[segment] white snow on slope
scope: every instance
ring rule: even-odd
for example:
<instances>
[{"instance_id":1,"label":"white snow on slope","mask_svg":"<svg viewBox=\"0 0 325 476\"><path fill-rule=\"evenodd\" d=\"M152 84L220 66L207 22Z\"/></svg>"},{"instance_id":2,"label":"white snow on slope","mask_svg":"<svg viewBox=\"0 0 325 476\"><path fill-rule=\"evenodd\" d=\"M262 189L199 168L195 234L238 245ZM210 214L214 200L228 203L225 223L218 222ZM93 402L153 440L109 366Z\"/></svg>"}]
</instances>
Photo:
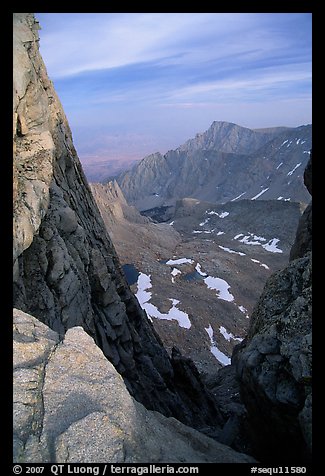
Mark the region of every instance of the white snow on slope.
<instances>
[{"instance_id":1,"label":"white snow on slope","mask_svg":"<svg viewBox=\"0 0 325 476\"><path fill-rule=\"evenodd\" d=\"M230 340L234 340L240 342L242 342L243 338L236 337L231 333L228 332L225 327L221 326L220 325L219 330L220 332L227 341L230 342Z\"/></svg>"},{"instance_id":2,"label":"white snow on slope","mask_svg":"<svg viewBox=\"0 0 325 476\"><path fill-rule=\"evenodd\" d=\"M284 253L281 249L277 247L277 244L280 240L276 238L271 239L267 243L263 244L262 245L261 241L263 242L267 240L263 237L254 235L255 234L249 233L249 234L242 237L239 241L245 244L250 245L259 245L261 246L267 251L275 253ZM239 237L243 235L244 234L239 234L234 237L234 239L238 239Z\"/></svg>"},{"instance_id":3,"label":"white snow on slope","mask_svg":"<svg viewBox=\"0 0 325 476\"><path fill-rule=\"evenodd\" d=\"M177 265L184 264L189 263L187 264L192 264L195 262L191 259L185 258L182 258L178 259L171 259L166 262L167 265Z\"/></svg>"},{"instance_id":4,"label":"white snow on slope","mask_svg":"<svg viewBox=\"0 0 325 476\"><path fill-rule=\"evenodd\" d=\"M229 253L233 254L237 254L241 256L245 256L245 253L239 252L226 247L224 247L220 245L218 245L220 249L221 249Z\"/></svg>"},{"instance_id":5,"label":"white snow on slope","mask_svg":"<svg viewBox=\"0 0 325 476\"><path fill-rule=\"evenodd\" d=\"M172 306L169 310L167 314L161 313L156 306L148 302L151 298L152 293L146 290L152 288L151 280L151 276L140 272L137 283L138 289L136 296L138 300L141 307L146 311L148 317L152 322L152 317L154 317L163 320L175 320L178 322L179 326L188 329L191 327L191 322L190 322L188 314L180 310L176 307L180 301L173 299L168 299L172 302Z\"/></svg>"},{"instance_id":6,"label":"white snow on slope","mask_svg":"<svg viewBox=\"0 0 325 476\"><path fill-rule=\"evenodd\" d=\"M230 302L234 301L234 296L227 290L231 287L226 281L220 278L209 276L204 272L202 270L200 263L196 263L195 269L199 274L205 278L204 281L208 289L217 290L217 298L223 300Z\"/></svg>"},{"instance_id":7,"label":"white snow on slope","mask_svg":"<svg viewBox=\"0 0 325 476\"><path fill-rule=\"evenodd\" d=\"M298 163L291 171L287 173L287 176L291 176L295 171L301 164L302 163Z\"/></svg>"},{"instance_id":8,"label":"white snow on slope","mask_svg":"<svg viewBox=\"0 0 325 476\"><path fill-rule=\"evenodd\" d=\"M283 253L283 251L277 247L277 244L280 240L276 238L274 238L267 243L261 246L265 249L265 250L270 252L277 253Z\"/></svg>"},{"instance_id":9,"label":"white snow on slope","mask_svg":"<svg viewBox=\"0 0 325 476\"><path fill-rule=\"evenodd\" d=\"M253 200L254 200L258 198L263 194L270 188L268 187L264 189L252 198L250 199Z\"/></svg>"},{"instance_id":10,"label":"white snow on slope","mask_svg":"<svg viewBox=\"0 0 325 476\"><path fill-rule=\"evenodd\" d=\"M211 344L210 350L211 352L220 363L225 366L226 365L230 365L231 363L231 359L225 354L219 350L215 342L213 335L213 330L210 323L209 323L209 327L205 329L209 336Z\"/></svg>"},{"instance_id":11,"label":"white snow on slope","mask_svg":"<svg viewBox=\"0 0 325 476\"><path fill-rule=\"evenodd\" d=\"M200 227L201 225L201 227L208 223L210 219L211 218L206 218L204 221L199 224Z\"/></svg>"},{"instance_id":12,"label":"white snow on slope","mask_svg":"<svg viewBox=\"0 0 325 476\"><path fill-rule=\"evenodd\" d=\"M248 312L246 308L244 306L240 305L241 306L237 306L240 311L244 314L245 314L245 317L248 318L249 318Z\"/></svg>"},{"instance_id":13,"label":"white snow on slope","mask_svg":"<svg viewBox=\"0 0 325 476\"><path fill-rule=\"evenodd\" d=\"M172 283L175 283L175 278L177 275L182 274L181 271L176 268L173 268L171 272L172 278Z\"/></svg>"},{"instance_id":14,"label":"white snow on slope","mask_svg":"<svg viewBox=\"0 0 325 476\"><path fill-rule=\"evenodd\" d=\"M152 288L151 279L150 280L151 276L150 274L149 276L145 274L140 272L137 283L137 292L135 295L141 307L144 309L147 302L151 299L152 293L146 290ZM152 320L148 313L148 317L152 322Z\"/></svg>"},{"instance_id":15,"label":"white snow on slope","mask_svg":"<svg viewBox=\"0 0 325 476\"><path fill-rule=\"evenodd\" d=\"M200 264L201 263L197 263L195 267L195 270L202 276L207 277L208 275L206 273L202 271L202 268Z\"/></svg>"},{"instance_id":16,"label":"white snow on slope","mask_svg":"<svg viewBox=\"0 0 325 476\"><path fill-rule=\"evenodd\" d=\"M245 192L242 193L230 201L232 202L237 200L243 196L243 195L247 193Z\"/></svg>"},{"instance_id":17,"label":"white snow on slope","mask_svg":"<svg viewBox=\"0 0 325 476\"><path fill-rule=\"evenodd\" d=\"M242 237L239 241L245 244L250 245L261 245L260 241L265 241L267 240L263 237L258 236L251 233L249 233L249 234ZM240 235L235 235L238 236L242 236ZM236 239L236 238L237 237L233 238Z\"/></svg>"},{"instance_id":18,"label":"white snow on slope","mask_svg":"<svg viewBox=\"0 0 325 476\"><path fill-rule=\"evenodd\" d=\"M289 141L287 140L286 140L279 146L281 147Z\"/></svg>"},{"instance_id":19,"label":"white snow on slope","mask_svg":"<svg viewBox=\"0 0 325 476\"><path fill-rule=\"evenodd\" d=\"M282 200L283 198L284 197L280 196L276 199L278 200Z\"/></svg>"},{"instance_id":20,"label":"white snow on slope","mask_svg":"<svg viewBox=\"0 0 325 476\"><path fill-rule=\"evenodd\" d=\"M227 290L231 287L230 286L226 281L220 278L209 276L207 276L204 280L205 283L209 289L212 289L217 291L217 295L218 299L219 299L231 302L234 301L234 296Z\"/></svg>"},{"instance_id":21,"label":"white snow on slope","mask_svg":"<svg viewBox=\"0 0 325 476\"><path fill-rule=\"evenodd\" d=\"M276 168L277 171L283 164L283 162L281 162Z\"/></svg>"},{"instance_id":22,"label":"white snow on slope","mask_svg":"<svg viewBox=\"0 0 325 476\"><path fill-rule=\"evenodd\" d=\"M209 215L215 215L219 217L220 218L224 218L228 216L229 214L229 212L221 212L220 214L217 212L213 211L207 212L207 211L205 212Z\"/></svg>"},{"instance_id":23,"label":"white snow on slope","mask_svg":"<svg viewBox=\"0 0 325 476\"><path fill-rule=\"evenodd\" d=\"M222 231L218 231L217 233L217 237L218 236L225 234L226 233Z\"/></svg>"},{"instance_id":24,"label":"white snow on slope","mask_svg":"<svg viewBox=\"0 0 325 476\"><path fill-rule=\"evenodd\" d=\"M258 260L256 259L252 259L251 257L251 261L258 264L262 267L263 267L268 270L270 269L266 264L262 263Z\"/></svg>"}]
</instances>

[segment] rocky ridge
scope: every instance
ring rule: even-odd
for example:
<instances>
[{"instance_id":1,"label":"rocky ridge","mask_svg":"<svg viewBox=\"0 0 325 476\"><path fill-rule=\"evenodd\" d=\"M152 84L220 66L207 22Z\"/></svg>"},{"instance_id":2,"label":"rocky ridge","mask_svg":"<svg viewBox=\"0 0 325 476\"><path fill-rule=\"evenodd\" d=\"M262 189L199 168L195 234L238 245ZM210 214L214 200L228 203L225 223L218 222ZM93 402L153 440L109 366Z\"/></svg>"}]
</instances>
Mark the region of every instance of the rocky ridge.
<instances>
[{"instance_id":1,"label":"rocky ridge","mask_svg":"<svg viewBox=\"0 0 325 476\"><path fill-rule=\"evenodd\" d=\"M137 399L151 409L160 411L168 416L172 415L189 424L199 427L215 422L218 426L218 413L212 396L206 391L198 375L191 372L188 361L180 358L174 360L169 357L153 327L127 284L116 253L101 217L82 169L72 141L71 132L62 108L38 50L38 24L32 14L14 14L14 213L14 306L34 316L62 335L70 328L80 325L91 336L123 377L129 391ZM194 385L199 390L188 394L184 400L184 385L190 388ZM179 385L181 370L183 369L183 382Z\"/></svg>"},{"instance_id":2,"label":"rocky ridge","mask_svg":"<svg viewBox=\"0 0 325 476\"><path fill-rule=\"evenodd\" d=\"M309 197L303 185L302 171L307 163L311 146L311 125L302 126L295 128L274 128L266 132L247 129L234 124L223 122L214 122L207 131L188 141L182 146L163 155L158 152L146 157L128 171L122 173L116 178L128 202L142 211L157 207L174 206L177 200L187 197L217 203L239 200L241 198L256 200L261 199L272 199L298 201L308 203Z\"/></svg>"}]
</instances>

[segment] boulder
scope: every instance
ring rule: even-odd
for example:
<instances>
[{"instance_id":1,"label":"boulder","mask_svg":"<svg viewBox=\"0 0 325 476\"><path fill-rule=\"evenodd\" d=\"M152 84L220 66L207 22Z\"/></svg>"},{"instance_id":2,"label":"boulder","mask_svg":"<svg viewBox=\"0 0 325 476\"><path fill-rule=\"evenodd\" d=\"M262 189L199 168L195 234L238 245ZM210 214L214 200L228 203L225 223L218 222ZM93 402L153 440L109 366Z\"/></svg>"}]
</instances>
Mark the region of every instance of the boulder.
<instances>
[{"instance_id":1,"label":"boulder","mask_svg":"<svg viewBox=\"0 0 325 476\"><path fill-rule=\"evenodd\" d=\"M19 310L14 310L14 463L216 463L241 463L254 462L253 458L235 451L172 418L167 418L157 412L149 411L131 397L121 377L92 339L80 326L69 329L63 338L33 317Z\"/></svg>"}]
</instances>

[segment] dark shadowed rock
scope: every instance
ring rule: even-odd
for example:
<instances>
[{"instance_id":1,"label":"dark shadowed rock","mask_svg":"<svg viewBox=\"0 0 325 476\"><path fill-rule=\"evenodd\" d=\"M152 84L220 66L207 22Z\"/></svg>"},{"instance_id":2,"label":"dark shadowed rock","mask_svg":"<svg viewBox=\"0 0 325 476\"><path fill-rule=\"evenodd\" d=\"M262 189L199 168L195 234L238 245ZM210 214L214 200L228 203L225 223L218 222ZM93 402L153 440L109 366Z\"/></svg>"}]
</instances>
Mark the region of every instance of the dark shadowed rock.
<instances>
[{"instance_id":1,"label":"dark shadowed rock","mask_svg":"<svg viewBox=\"0 0 325 476\"><path fill-rule=\"evenodd\" d=\"M292 260L304 256L307 252L312 250L312 201L310 203L304 212L300 220L297 231L295 241L291 250L290 255L290 260ZM310 194L312 194L312 153L310 153L310 158L305 170L304 175L304 182Z\"/></svg>"},{"instance_id":2,"label":"dark shadowed rock","mask_svg":"<svg viewBox=\"0 0 325 476\"><path fill-rule=\"evenodd\" d=\"M247 409L249 426L256 454L263 462L279 461L305 462L310 460L312 447L311 412L312 384L312 255L310 250L311 238L311 204L303 215L298 228L296 241L291 253L291 262L287 267L271 276L267 282L263 292L252 314L248 335L244 341L235 348L232 360L235 366L240 383L241 395ZM305 181L309 184L310 165L305 176Z\"/></svg>"}]
</instances>

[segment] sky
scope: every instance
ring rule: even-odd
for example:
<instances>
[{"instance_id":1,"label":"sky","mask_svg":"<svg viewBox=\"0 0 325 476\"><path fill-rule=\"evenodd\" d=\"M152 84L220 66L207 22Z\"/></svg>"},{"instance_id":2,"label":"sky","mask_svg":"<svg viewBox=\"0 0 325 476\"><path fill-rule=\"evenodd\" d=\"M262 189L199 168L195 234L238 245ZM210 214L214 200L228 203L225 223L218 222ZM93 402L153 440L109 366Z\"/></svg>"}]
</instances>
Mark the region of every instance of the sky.
<instances>
[{"instance_id":1,"label":"sky","mask_svg":"<svg viewBox=\"0 0 325 476\"><path fill-rule=\"evenodd\" d=\"M128 162L158 151L164 153L209 128L213 121L227 121L251 128L282 126L294 127L311 123L312 49L312 19L310 13L37 13L36 17L40 23L40 51L70 123L76 148L82 163L107 161Z\"/></svg>"}]
</instances>

